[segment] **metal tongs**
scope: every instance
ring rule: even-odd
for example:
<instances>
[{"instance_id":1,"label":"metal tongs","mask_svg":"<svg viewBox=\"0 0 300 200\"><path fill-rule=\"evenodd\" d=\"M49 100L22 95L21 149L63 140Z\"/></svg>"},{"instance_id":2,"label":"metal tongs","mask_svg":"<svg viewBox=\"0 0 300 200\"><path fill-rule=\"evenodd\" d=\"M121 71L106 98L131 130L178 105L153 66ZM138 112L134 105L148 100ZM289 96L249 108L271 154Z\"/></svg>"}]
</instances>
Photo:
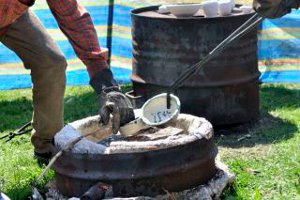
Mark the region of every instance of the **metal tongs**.
<instances>
[{"instance_id":1,"label":"metal tongs","mask_svg":"<svg viewBox=\"0 0 300 200\"><path fill-rule=\"evenodd\" d=\"M14 137L22 135L28 133L32 131L32 126L31 128L32 123L31 122L27 122L27 123L17 130L13 132L9 132L9 133L5 135L0 137L0 140L4 140L4 142L7 142L13 139Z\"/></svg>"},{"instance_id":2,"label":"metal tongs","mask_svg":"<svg viewBox=\"0 0 300 200\"><path fill-rule=\"evenodd\" d=\"M200 71L205 65L205 64L217 55L224 51L227 47L254 28L257 24L261 22L264 18L255 13L254 15L238 28L226 38L218 45L211 51L205 57L195 64L191 66L176 79L171 85L167 93L167 108L171 107L170 106L170 93L178 88L185 80L189 78L195 73Z\"/></svg>"}]
</instances>

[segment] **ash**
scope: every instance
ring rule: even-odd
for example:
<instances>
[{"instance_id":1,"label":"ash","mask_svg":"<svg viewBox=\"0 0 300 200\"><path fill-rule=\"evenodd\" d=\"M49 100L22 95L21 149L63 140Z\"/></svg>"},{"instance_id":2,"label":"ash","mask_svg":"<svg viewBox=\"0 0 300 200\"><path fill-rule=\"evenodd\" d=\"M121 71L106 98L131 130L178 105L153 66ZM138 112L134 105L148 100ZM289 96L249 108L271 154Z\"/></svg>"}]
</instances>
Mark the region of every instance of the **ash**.
<instances>
[{"instance_id":1,"label":"ash","mask_svg":"<svg viewBox=\"0 0 300 200\"><path fill-rule=\"evenodd\" d=\"M230 173L226 165L217 160L217 165L218 171L214 177L204 185L200 185L194 188L189 189L179 192L172 192L164 191L167 193L165 194L154 197L147 197L143 196L126 198L118 197L113 197L112 188L109 189L105 196L105 200L167 200L171 199L176 200L218 200L226 187L234 182L235 178L234 174ZM55 182L50 182L46 187L48 188L48 192L46 196L48 200L79 200L80 198L75 197L69 198L65 197L56 189Z\"/></svg>"},{"instance_id":2,"label":"ash","mask_svg":"<svg viewBox=\"0 0 300 200\"><path fill-rule=\"evenodd\" d=\"M71 151L74 153L81 154L102 154L106 151L106 146L90 141L86 139L83 139L77 143L72 149ZM63 149L65 146L76 138L82 135L81 134L80 132L70 125L66 125L60 132L56 134L55 139L55 146L59 148L59 149Z\"/></svg>"},{"instance_id":3,"label":"ash","mask_svg":"<svg viewBox=\"0 0 300 200\"><path fill-rule=\"evenodd\" d=\"M119 135L113 135L108 137L104 139L97 143L100 145L104 145L103 146L109 147L112 142L119 141L124 141L125 139L124 137L118 134Z\"/></svg>"},{"instance_id":4,"label":"ash","mask_svg":"<svg viewBox=\"0 0 300 200\"><path fill-rule=\"evenodd\" d=\"M185 114L179 114L179 115L175 122L168 124L167 127L152 127L137 135L129 138L126 138L119 134L113 135L108 134L105 138L98 139L97 141L84 138L74 146L74 147L71 151L76 154L108 154L125 153L144 152L148 151L168 148L185 144L202 139L210 139L213 134L213 127L208 121L203 118L195 118L194 116ZM59 132L55 135L55 144L60 150L76 138L86 133L92 132L99 129L99 117L95 116L73 122L67 125Z\"/></svg>"}]
</instances>

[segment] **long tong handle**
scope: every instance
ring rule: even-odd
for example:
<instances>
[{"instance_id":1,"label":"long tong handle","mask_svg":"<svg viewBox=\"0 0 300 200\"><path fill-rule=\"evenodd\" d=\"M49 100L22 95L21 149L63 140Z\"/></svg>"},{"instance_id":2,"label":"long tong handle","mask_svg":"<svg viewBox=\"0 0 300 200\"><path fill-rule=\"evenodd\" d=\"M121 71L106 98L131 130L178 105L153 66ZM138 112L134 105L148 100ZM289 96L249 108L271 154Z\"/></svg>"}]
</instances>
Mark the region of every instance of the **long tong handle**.
<instances>
[{"instance_id":1,"label":"long tong handle","mask_svg":"<svg viewBox=\"0 0 300 200\"><path fill-rule=\"evenodd\" d=\"M178 79L177 79L172 83L170 87L170 91L177 89L182 83L197 71L198 71L209 61L215 56L220 53L235 41L247 33L254 28L257 24L263 20L263 17L259 16L256 12L255 14L237 29L226 38L218 45L207 55L201 60L197 63L188 68L184 73L180 75Z\"/></svg>"}]
</instances>

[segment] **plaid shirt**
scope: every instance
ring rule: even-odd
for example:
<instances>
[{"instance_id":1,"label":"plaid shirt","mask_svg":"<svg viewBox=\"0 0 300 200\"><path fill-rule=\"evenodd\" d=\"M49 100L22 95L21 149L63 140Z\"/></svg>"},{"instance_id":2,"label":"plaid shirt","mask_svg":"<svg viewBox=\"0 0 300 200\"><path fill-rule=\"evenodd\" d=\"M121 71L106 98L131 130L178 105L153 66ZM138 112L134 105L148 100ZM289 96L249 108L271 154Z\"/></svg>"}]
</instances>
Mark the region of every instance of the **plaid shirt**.
<instances>
[{"instance_id":1,"label":"plaid shirt","mask_svg":"<svg viewBox=\"0 0 300 200\"><path fill-rule=\"evenodd\" d=\"M105 59L105 52L101 51L96 32L93 23L89 14L83 7L78 4L77 0L46 0L54 16L57 21L59 26L62 31L68 38L73 48L77 55L83 62L87 67L90 77L92 77L99 71L103 69L109 67ZM34 4L34 0L0 0L0 36L4 34L8 27L13 23L23 14L27 11L28 7Z\"/></svg>"}]
</instances>

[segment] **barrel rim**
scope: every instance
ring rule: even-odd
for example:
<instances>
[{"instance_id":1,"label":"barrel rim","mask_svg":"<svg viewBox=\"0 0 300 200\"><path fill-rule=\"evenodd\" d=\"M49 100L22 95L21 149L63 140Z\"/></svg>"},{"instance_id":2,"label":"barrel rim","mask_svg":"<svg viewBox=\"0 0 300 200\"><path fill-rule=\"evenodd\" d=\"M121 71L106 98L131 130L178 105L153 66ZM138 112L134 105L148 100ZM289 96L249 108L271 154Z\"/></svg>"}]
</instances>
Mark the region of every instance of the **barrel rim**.
<instances>
[{"instance_id":1,"label":"barrel rim","mask_svg":"<svg viewBox=\"0 0 300 200\"><path fill-rule=\"evenodd\" d=\"M203 20L207 21L216 20L221 20L234 18L243 16L247 17L248 16L252 16L255 12L256 11L249 12L251 13L246 13L234 15L223 16L209 17L210 18L202 17L192 17L168 18L161 18L157 17L145 16L139 15L140 13L148 11L158 10L159 6L163 5L161 4L157 5L155 5L142 7L131 10L130 15L131 13L131 17L139 18L144 19L152 19L162 20L160 19L167 20L185 21L188 20ZM240 4L236 4L236 6L243 6Z\"/></svg>"}]
</instances>

